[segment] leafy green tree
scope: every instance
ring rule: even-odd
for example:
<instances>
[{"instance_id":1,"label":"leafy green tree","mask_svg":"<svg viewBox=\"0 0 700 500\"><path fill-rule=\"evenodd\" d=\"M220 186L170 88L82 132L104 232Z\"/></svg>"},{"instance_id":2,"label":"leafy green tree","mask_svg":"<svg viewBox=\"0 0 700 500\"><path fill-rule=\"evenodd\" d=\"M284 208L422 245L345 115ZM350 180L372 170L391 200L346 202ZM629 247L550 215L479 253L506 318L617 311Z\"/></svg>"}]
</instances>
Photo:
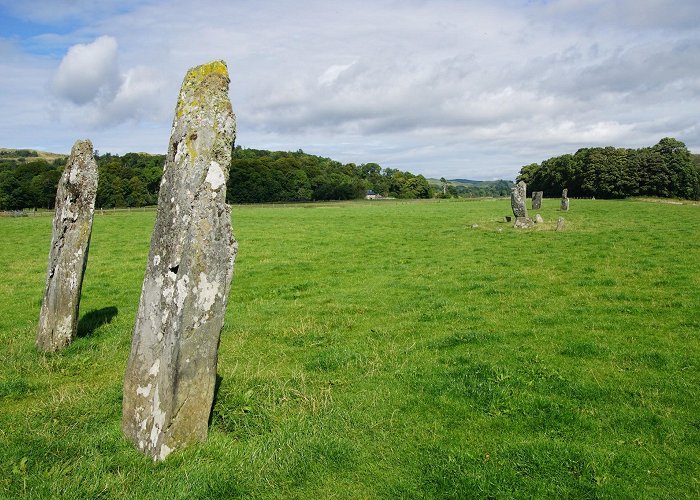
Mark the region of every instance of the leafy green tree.
<instances>
[{"instance_id":1,"label":"leafy green tree","mask_svg":"<svg viewBox=\"0 0 700 500\"><path fill-rule=\"evenodd\" d=\"M642 195L696 199L700 199L700 170L684 143L672 138L663 138L658 144L652 147L635 150L609 147L601 148L581 148L573 155L564 155L548 159L539 164L532 164L522 167L518 179L527 182L531 190L543 190L546 196L557 196L563 187L568 187L570 196L593 196L603 198L615 198L638 195Z\"/></svg>"},{"instance_id":2,"label":"leafy green tree","mask_svg":"<svg viewBox=\"0 0 700 500\"><path fill-rule=\"evenodd\" d=\"M148 204L149 194L143 181L137 176L133 176L128 183L128 193L126 200L129 207L139 207Z\"/></svg>"}]
</instances>

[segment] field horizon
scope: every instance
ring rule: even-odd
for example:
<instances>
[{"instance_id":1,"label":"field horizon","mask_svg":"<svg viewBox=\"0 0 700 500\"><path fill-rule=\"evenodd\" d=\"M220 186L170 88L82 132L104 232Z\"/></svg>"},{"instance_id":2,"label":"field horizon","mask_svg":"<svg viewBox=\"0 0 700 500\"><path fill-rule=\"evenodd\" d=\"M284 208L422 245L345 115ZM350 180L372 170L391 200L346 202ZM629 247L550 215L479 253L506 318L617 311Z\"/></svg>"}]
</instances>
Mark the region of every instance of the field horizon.
<instances>
[{"instance_id":1,"label":"field horizon","mask_svg":"<svg viewBox=\"0 0 700 500\"><path fill-rule=\"evenodd\" d=\"M700 497L700 246L699 204L649 203L642 200L572 200L570 212L559 212L559 199L544 199L541 214L545 222L530 230L516 230L502 220L512 213L508 198L471 200L377 201L232 206L233 229L239 248L219 354L219 383L207 440L155 464L136 450L121 435L121 389L155 215L153 209L96 213L81 305L79 338L62 353L40 354L34 344L51 234L51 217L1 218L0 336L4 361L0 370L0 496L105 498L282 497L287 498ZM559 216L567 221L564 231L554 231Z\"/></svg>"}]
</instances>

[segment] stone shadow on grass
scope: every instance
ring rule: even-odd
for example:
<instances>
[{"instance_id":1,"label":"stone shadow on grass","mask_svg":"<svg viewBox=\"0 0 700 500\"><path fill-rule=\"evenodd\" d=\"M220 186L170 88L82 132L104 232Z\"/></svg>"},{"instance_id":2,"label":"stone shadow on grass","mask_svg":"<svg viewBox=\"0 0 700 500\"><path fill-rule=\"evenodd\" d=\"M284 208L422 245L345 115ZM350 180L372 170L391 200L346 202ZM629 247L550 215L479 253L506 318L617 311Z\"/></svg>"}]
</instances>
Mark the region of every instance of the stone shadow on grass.
<instances>
[{"instance_id":1,"label":"stone shadow on grass","mask_svg":"<svg viewBox=\"0 0 700 500\"><path fill-rule=\"evenodd\" d=\"M212 403L209 414L208 423L208 428L211 428L212 423L214 414L214 409L217 403L220 386L223 379L224 378L217 373Z\"/></svg>"},{"instance_id":2,"label":"stone shadow on grass","mask_svg":"<svg viewBox=\"0 0 700 500\"><path fill-rule=\"evenodd\" d=\"M87 313L79 320L77 330L77 337L81 338L91 335L101 326L105 324L109 324L118 313L117 307L113 306L93 310Z\"/></svg>"}]
</instances>

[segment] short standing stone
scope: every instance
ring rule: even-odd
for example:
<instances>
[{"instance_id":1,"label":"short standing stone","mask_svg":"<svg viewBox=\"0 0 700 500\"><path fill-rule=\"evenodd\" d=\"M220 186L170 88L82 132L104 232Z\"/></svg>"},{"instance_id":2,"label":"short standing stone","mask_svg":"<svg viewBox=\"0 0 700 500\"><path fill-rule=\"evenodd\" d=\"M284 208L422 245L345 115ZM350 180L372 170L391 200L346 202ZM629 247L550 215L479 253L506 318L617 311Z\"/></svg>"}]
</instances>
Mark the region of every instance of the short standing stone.
<instances>
[{"instance_id":1,"label":"short standing stone","mask_svg":"<svg viewBox=\"0 0 700 500\"><path fill-rule=\"evenodd\" d=\"M557 222L556 229L554 230L558 231L562 231L563 230L565 226L565 222L564 218L560 217Z\"/></svg>"},{"instance_id":2,"label":"short standing stone","mask_svg":"<svg viewBox=\"0 0 700 500\"><path fill-rule=\"evenodd\" d=\"M143 452L156 460L162 460L171 452L194 442L205 440L215 390L218 348L232 276L237 245L231 231L230 209L226 203L226 186L235 132L235 119L228 96L229 76L224 61L216 61L189 70L182 84L177 105L160 189L156 219L124 383L122 428L126 436Z\"/></svg>"},{"instance_id":3,"label":"short standing stone","mask_svg":"<svg viewBox=\"0 0 700 500\"><path fill-rule=\"evenodd\" d=\"M98 181L98 175L92 144L89 140L78 140L74 145L58 184L52 232L52 238L44 296L41 308L36 343L39 349L46 352L53 352L61 349L70 344L76 335L83 278L88 256Z\"/></svg>"},{"instance_id":4,"label":"short standing stone","mask_svg":"<svg viewBox=\"0 0 700 500\"><path fill-rule=\"evenodd\" d=\"M567 211L569 210L569 206L568 189L563 189L561 203L561 211Z\"/></svg>"},{"instance_id":5,"label":"short standing stone","mask_svg":"<svg viewBox=\"0 0 700 500\"><path fill-rule=\"evenodd\" d=\"M536 192L532 192L532 208L533 210L537 210L541 209L541 204L543 195L543 191L534 191Z\"/></svg>"},{"instance_id":6,"label":"short standing stone","mask_svg":"<svg viewBox=\"0 0 700 500\"><path fill-rule=\"evenodd\" d=\"M536 214L534 221L535 223L540 224L544 222L544 221L541 215L539 214L540 213Z\"/></svg>"},{"instance_id":7,"label":"short standing stone","mask_svg":"<svg viewBox=\"0 0 700 500\"><path fill-rule=\"evenodd\" d=\"M525 182L521 181L512 189L511 198L511 205L513 213L516 218L514 225L517 228L525 228L532 227L533 221L528 217L526 205L526 186Z\"/></svg>"}]
</instances>

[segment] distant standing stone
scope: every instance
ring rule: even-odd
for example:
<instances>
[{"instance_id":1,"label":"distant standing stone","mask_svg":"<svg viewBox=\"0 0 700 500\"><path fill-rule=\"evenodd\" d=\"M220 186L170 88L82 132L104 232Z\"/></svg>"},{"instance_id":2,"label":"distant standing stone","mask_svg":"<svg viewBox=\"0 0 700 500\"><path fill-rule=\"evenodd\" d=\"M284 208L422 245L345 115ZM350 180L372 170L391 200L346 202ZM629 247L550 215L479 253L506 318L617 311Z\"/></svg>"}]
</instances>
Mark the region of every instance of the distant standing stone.
<instances>
[{"instance_id":1,"label":"distant standing stone","mask_svg":"<svg viewBox=\"0 0 700 500\"><path fill-rule=\"evenodd\" d=\"M527 217L527 209L525 204L526 194L526 182L520 181L517 185L512 188L511 199L511 205L513 213L516 217Z\"/></svg>"},{"instance_id":2,"label":"distant standing stone","mask_svg":"<svg viewBox=\"0 0 700 500\"><path fill-rule=\"evenodd\" d=\"M512 189L511 198L511 205L513 213L516 218L514 225L517 228L525 228L532 227L533 221L528 217L526 205L526 182L521 181Z\"/></svg>"},{"instance_id":3,"label":"distant standing stone","mask_svg":"<svg viewBox=\"0 0 700 500\"><path fill-rule=\"evenodd\" d=\"M122 428L126 436L143 452L155 460L165 459L172 451L206 439L216 380L218 348L231 282L237 246L232 234L230 209L226 202L226 186L235 132L235 119L228 96L229 76L224 61L215 61L190 69L186 74L179 95L160 189L156 219L124 383Z\"/></svg>"},{"instance_id":4,"label":"distant standing stone","mask_svg":"<svg viewBox=\"0 0 700 500\"><path fill-rule=\"evenodd\" d=\"M563 230L565 226L565 222L564 218L560 217L557 222L556 229L554 230L558 231L562 231Z\"/></svg>"},{"instance_id":5,"label":"distant standing stone","mask_svg":"<svg viewBox=\"0 0 700 500\"><path fill-rule=\"evenodd\" d=\"M58 184L45 290L40 313L36 344L39 349L46 352L54 352L63 348L70 344L76 336L83 278L88 256L98 181L98 173L91 140L76 140Z\"/></svg>"},{"instance_id":6,"label":"distant standing stone","mask_svg":"<svg viewBox=\"0 0 700 500\"><path fill-rule=\"evenodd\" d=\"M569 206L568 189L563 189L561 203L561 211L567 211L569 210Z\"/></svg>"},{"instance_id":7,"label":"distant standing stone","mask_svg":"<svg viewBox=\"0 0 700 500\"><path fill-rule=\"evenodd\" d=\"M537 210L541 209L541 204L543 195L543 191L534 191L536 192L532 192L532 208L533 210Z\"/></svg>"},{"instance_id":8,"label":"distant standing stone","mask_svg":"<svg viewBox=\"0 0 700 500\"><path fill-rule=\"evenodd\" d=\"M538 212L535 217L534 222L538 224L543 223L544 221L541 215Z\"/></svg>"}]
</instances>

